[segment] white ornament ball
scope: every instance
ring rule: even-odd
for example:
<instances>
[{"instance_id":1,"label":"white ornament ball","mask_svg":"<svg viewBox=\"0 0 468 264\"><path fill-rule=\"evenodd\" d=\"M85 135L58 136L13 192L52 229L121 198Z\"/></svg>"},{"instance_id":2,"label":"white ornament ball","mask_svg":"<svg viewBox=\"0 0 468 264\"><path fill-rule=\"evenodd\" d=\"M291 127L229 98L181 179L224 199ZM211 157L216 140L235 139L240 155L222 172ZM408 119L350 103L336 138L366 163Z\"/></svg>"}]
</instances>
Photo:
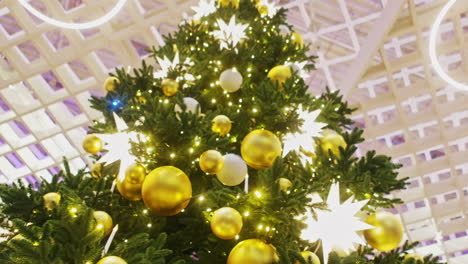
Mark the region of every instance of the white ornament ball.
<instances>
[{"instance_id":1,"label":"white ornament ball","mask_svg":"<svg viewBox=\"0 0 468 264\"><path fill-rule=\"evenodd\" d=\"M186 112L195 113L197 109L199 106L199 102L193 98L189 97L185 97L184 96L183 101L186 106L187 107ZM175 105L175 112L179 113L182 112L182 108L178 105Z\"/></svg>"},{"instance_id":2,"label":"white ornament ball","mask_svg":"<svg viewBox=\"0 0 468 264\"><path fill-rule=\"evenodd\" d=\"M238 91L241 87L243 80L243 78L241 74L235 70L231 69L228 69L221 73L219 81L220 81L220 86L226 91L230 93L232 93Z\"/></svg>"},{"instance_id":3,"label":"white ornament ball","mask_svg":"<svg viewBox=\"0 0 468 264\"><path fill-rule=\"evenodd\" d=\"M217 173L217 177L220 182L227 186L234 186L238 185L244 181L247 175L248 171L247 165L243 159L239 156L234 154L225 154L224 157L224 165L222 169Z\"/></svg>"}]
</instances>

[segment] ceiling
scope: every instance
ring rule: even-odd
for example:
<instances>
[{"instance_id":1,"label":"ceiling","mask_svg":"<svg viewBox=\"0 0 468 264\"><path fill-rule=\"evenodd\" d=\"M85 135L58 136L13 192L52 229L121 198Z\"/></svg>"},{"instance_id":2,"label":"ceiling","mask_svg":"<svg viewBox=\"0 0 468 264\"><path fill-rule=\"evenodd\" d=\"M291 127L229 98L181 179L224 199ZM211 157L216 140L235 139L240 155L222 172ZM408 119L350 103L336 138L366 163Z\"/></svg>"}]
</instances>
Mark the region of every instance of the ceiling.
<instances>
[{"instance_id":1,"label":"ceiling","mask_svg":"<svg viewBox=\"0 0 468 264\"><path fill-rule=\"evenodd\" d=\"M349 101L359 109L353 117L358 126L365 129L366 142L360 145L360 152L375 148L380 153L391 155L395 161L402 163L401 177L410 177L409 189L393 194L406 202L396 209L405 224L408 239L422 241L416 252L423 254L433 253L455 264L468 264L468 157L466 150L468 143L468 110L466 95L449 87L439 79L430 66L428 58L428 31L445 0L279 0L280 4L288 9L288 19L311 45L311 53L318 56L318 70L312 73L309 82L312 93L319 93L327 86L334 90L339 89ZM129 1L122 12L110 22L96 29L79 31L60 29L42 22L25 11L16 0L0 0L0 182L10 182L19 178L31 184L38 184L40 177L49 178L58 171L63 157L70 159L73 170L81 168L88 162L80 146L90 120L101 118L99 113L89 107L88 96L105 94L101 85L110 71L117 67L138 67L146 55L145 48L163 43L161 36L172 31L196 1L140 0ZM460 0L443 24L438 58L449 73L460 81L468 81L468 64L464 62L468 52L466 43L468 32L468 6L462 5ZM32 0L31 4L44 13L66 21L84 21L102 16L117 0L62 0L56 1Z\"/></svg>"}]
</instances>

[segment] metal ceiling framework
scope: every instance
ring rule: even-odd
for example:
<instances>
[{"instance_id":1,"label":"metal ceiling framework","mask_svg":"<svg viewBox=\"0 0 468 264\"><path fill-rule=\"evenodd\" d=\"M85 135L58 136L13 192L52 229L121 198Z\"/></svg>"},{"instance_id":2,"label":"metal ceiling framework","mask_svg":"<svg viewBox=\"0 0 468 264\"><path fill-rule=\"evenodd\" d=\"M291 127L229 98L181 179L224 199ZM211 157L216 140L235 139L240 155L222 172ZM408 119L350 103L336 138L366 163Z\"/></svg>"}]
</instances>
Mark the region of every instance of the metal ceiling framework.
<instances>
[{"instance_id":1,"label":"metal ceiling framework","mask_svg":"<svg viewBox=\"0 0 468 264\"><path fill-rule=\"evenodd\" d=\"M422 241L417 253L439 255L453 264L468 264L468 162L467 147L468 107L465 94L448 87L434 74L430 66L427 49L429 29L438 11L446 1L440 0L278 0L280 4L288 9L288 19L311 45L312 53L319 56L318 67L309 80L312 92L320 92L326 86L340 90L359 110L353 117L365 131L366 142L360 145L360 151L375 149L381 153L390 155L405 166L401 169L401 177L410 177L409 189L393 194L406 202L397 208L405 224L408 239ZM30 184L38 184L40 177L49 178L58 171L63 157L69 159L74 170L84 167L88 159L80 146L90 120L101 118L99 113L89 108L88 97L105 93L100 85L115 67L139 67L146 56L145 48L162 43L162 35L172 31L196 0L129 0L123 11L111 22L90 30L64 30L46 24L31 15L15 0L0 0L0 182L10 182L19 178ZM458 80L467 81L468 64L464 63L468 50L465 44L468 31L468 6L459 1L442 25L442 41L439 47L440 60L448 72ZM61 0L57 1L31 0L33 6L48 15L69 22L89 21L106 13L117 0Z\"/></svg>"}]
</instances>

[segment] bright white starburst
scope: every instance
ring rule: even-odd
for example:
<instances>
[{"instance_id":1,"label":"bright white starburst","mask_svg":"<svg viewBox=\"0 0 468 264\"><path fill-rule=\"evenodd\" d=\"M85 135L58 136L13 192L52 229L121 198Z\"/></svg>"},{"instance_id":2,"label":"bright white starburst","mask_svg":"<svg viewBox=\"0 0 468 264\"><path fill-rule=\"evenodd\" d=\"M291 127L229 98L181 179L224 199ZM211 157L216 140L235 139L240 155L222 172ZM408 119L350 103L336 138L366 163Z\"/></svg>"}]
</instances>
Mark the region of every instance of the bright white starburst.
<instances>
[{"instance_id":1,"label":"bright white starburst","mask_svg":"<svg viewBox=\"0 0 468 264\"><path fill-rule=\"evenodd\" d=\"M358 235L357 231L366 230L374 227L363 222L355 215L367 204L368 200L353 202L354 197L351 197L341 205L340 198L340 192L339 183L331 185L327 200L328 210L323 210L317 211L317 218L315 219L309 210L301 219L305 219L304 223L308 225L302 232L301 237L306 240L313 241L321 240L323 251L324 263L328 263L328 254L334 249L340 249L346 252L351 250L355 250L355 244L360 244L364 245L365 241Z\"/></svg>"},{"instance_id":2,"label":"bright white starburst","mask_svg":"<svg viewBox=\"0 0 468 264\"><path fill-rule=\"evenodd\" d=\"M198 5L198 6L192 8L195 12L195 13L193 17L194 20L200 20L200 19L213 13L216 12L217 9L215 5L215 0L201 0Z\"/></svg>"},{"instance_id":3,"label":"bright white starburst","mask_svg":"<svg viewBox=\"0 0 468 264\"><path fill-rule=\"evenodd\" d=\"M300 151L301 149L305 151L310 153L314 153L315 149L315 142L313 137L320 137L324 127L326 127L326 123L322 123L315 121L322 111L316 110L312 112L304 111L302 105L299 105L297 112L299 114L299 118L304 120L304 122L298 133L290 133L285 136L284 140L283 157L287 155L291 151L295 151L300 154L301 161L304 165L306 161L310 161L311 158Z\"/></svg>"},{"instance_id":4,"label":"bright white starburst","mask_svg":"<svg viewBox=\"0 0 468 264\"><path fill-rule=\"evenodd\" d=\"M125 176L125 171L127 167L136 162L136 157L130 153L131 146L131 142L137 142L145 137L141 134L133 131L127 131L128 127L124 120L117 115L118 114L113 113L113 114L118 132L113 134L96 134L103 142L107 144L107 152L96 162L103 163L105 162L110 163L120 160L120 166L118 178L119 176L122 181Z\"/></svg>"},{"instance_id":5,"label":"bright white starburst","mask_svg":"<svg viewBox=\"0 0 468 264\"><path fill-rule=\"evenodd\" d=\"M260 0L258 6L264 6L266 7L268 12L267 13L268 17L272 18L277 14L278 10L278 9L274 3L270 3L269 0Z\"/></svg>"},{"instance_id":6,"label":"bright white starburst","mask_svg":"<svg viewBox=\"0 0 468 264\"><path fill-rule=\"evenodd\" d=\"M285 64L290 67L295 71L296 71L299 76L303 79L305 80L309 78L310 76L309 72L305 69L305 67L308 63L307 61L304 61L300 62L292 62Z\"/></svg>"},{"instance_id":7,"label":"bright white starburst","mask_svg":"<svg viewBox=\"0 0 468 264\"><path fill-rule=\"evenodd\" d=\"M213 31L212 34L215 37L220 40L220 49L227 49L231 48L236 47L239 42L246 37L245 31L249 24L237 24L234 16L233 15L227 25L222 19L217 19L217 25L219 28L219 30Z\"/></svg>"},{"instance_id":8,"label":"bright white starburst","mask_svg":"<svg viewBox=\"0 0 468 264\"><path fill-rule=\"evenodd\" d=\"M172 61L166 56L163 58L158 57L156 58L161 69L153 73L154 78L165 78L167 77L170 70L174 70L180 63L180 59L179 54L177 51ZM188 65L189 66L193 66L194 64L188 56L184 62L184 66ZM183 77L187 80L194 80L194 79L193 75L187 73ZM182 79L182 77L178 77L178 80Z\"/></svg>"}]
</instances>

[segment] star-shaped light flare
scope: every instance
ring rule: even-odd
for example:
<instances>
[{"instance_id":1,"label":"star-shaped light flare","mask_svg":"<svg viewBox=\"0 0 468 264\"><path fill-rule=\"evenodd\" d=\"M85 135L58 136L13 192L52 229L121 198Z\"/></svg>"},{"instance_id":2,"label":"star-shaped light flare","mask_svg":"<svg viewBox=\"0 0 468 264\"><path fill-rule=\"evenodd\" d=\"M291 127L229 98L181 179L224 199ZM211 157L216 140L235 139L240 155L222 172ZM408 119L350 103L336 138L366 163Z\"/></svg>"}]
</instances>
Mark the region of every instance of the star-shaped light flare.
<instances>
[{"instance_id":1,"label":"star-shaped light flare","mask_svg":"<svg viewBox=\"0 0 468 264\"><path fill-rule=\"evenodd\" d=\"M316 220L310 211L300 218L305 220L307 226L302 232L301 238L311 241L321 240L323 249L324 263L328 263L328 254L334 249L340 249L348 252L355 249L354 244L365 244L362 238L358 235L357 231L373 228L373 226L363 222L355 215L367 204L368 200L353 202L354 197L350 197L348 200L341 204L340 199L340 192L339 183L331 185L327 200L328 210L318 210Z\"/></svg>"}]
</instances>

